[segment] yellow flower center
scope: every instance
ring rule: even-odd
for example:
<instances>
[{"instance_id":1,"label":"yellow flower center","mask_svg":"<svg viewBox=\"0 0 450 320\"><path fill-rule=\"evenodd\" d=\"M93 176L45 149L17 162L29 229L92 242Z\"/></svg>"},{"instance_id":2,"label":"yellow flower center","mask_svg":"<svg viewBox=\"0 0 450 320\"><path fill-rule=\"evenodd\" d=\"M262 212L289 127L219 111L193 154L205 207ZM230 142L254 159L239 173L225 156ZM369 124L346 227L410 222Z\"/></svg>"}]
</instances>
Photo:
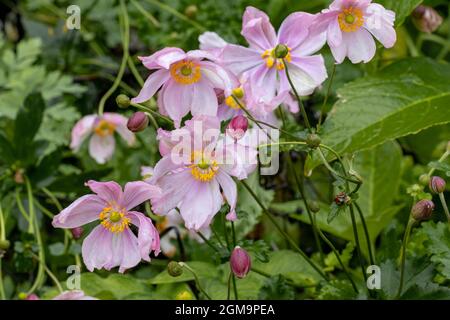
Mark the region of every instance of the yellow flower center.
<instances>
[{"instance_id":1,"label":"yellow flower center","mask_svg":"<svg viewBox=\"0 0 450 320\"><path fill-rule=\"evenodd\" d=\"M197 180L203 182L208 182L212 180L217 172L218 168L217 162L214 160L209 158L201 152L194 151L192 155L192 160L193 164L189 165L191 172L192 176Z\"/></svg>"},{"instance_id":2,"label":"yellow flower center","mask_svg":"<svg viewBox=\"0 0 450 320\"><path fill-rule=\"evenodd\" d=\"M338 20L341 30L345 32L354 32L360 29L364 22L364 19L362 11L358 8L353 7L350 7L343 9L341 13L338 16Z\"/></svg>"},{"instance_id":3,"label":"yellow flower center","mask_svg":"<svg viewBox=\"0 0 450 320\"><path fill-rule=\"evenodd\" d=\"M239 87L232 90L232 95L228 96L225 100L225 104L229 107L236 110L241 108L240 107L239 104L240 102L240 104L244 105L244 103L242 100L244 96L244 91L242 87ZM239 100L239 102L239 103L235 100L235 98Z\"/></svg>"},{"instance_id":4,"label":"yellow flower center","mask_svg":"<svg viewBox=\"0 0 450 320\"><path fill-rule=\"evenodd\" d=\"M198 82L201 78L200 66L196 63L192 61L187 60L183 60L170 65L170 73L172 77L177 83L185 85L189 85Z\"/></svg>"},{"instance_id":5,"label":"yellow flower center","mask_svg":"<svg viewBox=\"0 0 450 320\"><path fill-rule=\"evenodd\" d=\"M284 67L283 58L277 58L275 52L276 46L275 48L264 51L261 56L265 61L268 68L272 68L274 65L279 70L284 70ZM292 57L291 56L291 48L287 47L288 51L288 52L284 58L287 62L291 62Z\"/></svg>"},{"instance_id":6,"label":"yellow flower center","mask_svg":"<svg viewBox=\"0 0 450 320\"><path fill-rule=\"evenodd\" d=\"M124 231L128 227L131 220L125 216L125 209L117 210L111 207L105 207L98 216L101 221L101 225L113 233L120 233Z\"/></svg>"},{"instance_id":7,"label":"yellow flower center","mask_svg":"<svg viewBox=\"0 0 450 320\"><path fill-rule=\"evenodd\" d=\"M116 126L116 125L103 119L101 120L100 120L94 130L95 134L100 135L98 136L104 137L110 135L111 135L114 133Z\"/></svg>"}]
</instances>

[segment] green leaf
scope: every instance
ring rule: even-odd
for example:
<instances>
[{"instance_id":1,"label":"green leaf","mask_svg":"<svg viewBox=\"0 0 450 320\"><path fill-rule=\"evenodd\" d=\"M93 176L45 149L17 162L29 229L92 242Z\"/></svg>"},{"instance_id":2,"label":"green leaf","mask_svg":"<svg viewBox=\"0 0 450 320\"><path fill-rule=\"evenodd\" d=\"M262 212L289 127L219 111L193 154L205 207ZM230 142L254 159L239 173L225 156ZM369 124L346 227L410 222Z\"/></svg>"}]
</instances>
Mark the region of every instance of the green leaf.
<instances>
[{"instance_id":1,"label":"green leaf","mask_svg":"<svg viewBox=\"0 0 450 320\"><path fill-rule=\"evenodd\" d=\"M396 18L395 25L397 26L402 25L404 21L418 5L422 3L423 0L379 0L375 2L382 4L382 5L388 9L393 10L396 14Z\"/></svg>"},{"instance_id":2,"label":"green leaf","mask_svg":"<svg viewBox=\"0 0 450 320\"><path fill-rule=\"evenodd\" d=\"M340 98L326 120L320 133L323 143L331 147L341 154L351 153L378 145L387 141L415 133L432 126L450 122L450 65L441 64L425 58L413 58L394 63L381 70L375 75L365 77L349 83L338 91ZM306 165L305 172L309 172L321 162L319 158L315 152L312 158L309 158ZM334 158L329 154L327 158Z\"/></svg>"},{"instance_id":3,"label":"green leaf","mask_svg":"<svg viewBox=\"0 0 450 320\"><path fill-rule=\"evenodd\" d=\"M265 300L291 300L295 298L295 292L293 287L289 285L284 277L280 275L278 275L269 278L265 281L258 295L258 299Z\"/></svg>"},{"instance_id":4,"label":"green leaf","mask_svg":"<svg viewBox=\"0 0 450 320\"><path fill-rule=\"evenodd\" d=\"M0 161L1 161L7 164L11 164L13 163L15 159L13 147L6 137L1 133L0 134L0 151L1 157Z\"/></svg>"},{"instance_id":5,"label":"green leaf","mask_svg":"<svg viewBox=\"0 0 450 320\"><path fill-rule=\"evenodd\" d=\"M176 283L181 282L192 281L195 279L192 273L185 269L182 274L178 277L174 277L168 274L166 269L149 281L152 284L161 284ZM191 261L187 262L188 266L194 270L199 278L206 277L210 277L215 275L216 271L216 267L212 264L206 262L198 261Z\"/></svg>"}]
</instances>

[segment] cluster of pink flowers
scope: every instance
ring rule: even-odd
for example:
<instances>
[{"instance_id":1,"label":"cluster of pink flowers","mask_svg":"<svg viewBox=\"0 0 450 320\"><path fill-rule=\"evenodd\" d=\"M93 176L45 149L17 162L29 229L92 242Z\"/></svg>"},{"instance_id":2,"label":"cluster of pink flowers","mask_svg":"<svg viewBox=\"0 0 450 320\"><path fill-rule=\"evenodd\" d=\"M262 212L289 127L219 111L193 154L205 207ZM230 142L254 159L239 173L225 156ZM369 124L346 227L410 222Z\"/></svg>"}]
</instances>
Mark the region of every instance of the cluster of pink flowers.
<instances>
[{"instance_id":1,"label":"cluster of pink flowers","mask_svg":"<svg viewBox=\"0 0 450 320\"><path fill-rule=\"evenodd\" d=\"M75 228L99 219L100 223L85 239L82 248L83 258L89 270L118 267L120 272L137 265L142 259L148 261L150 252L158 253L160 249L159 235L150 218L132 209L144 201L150 200L154 214L169 216L180 215L187 229L197 231L206 229L224 204L228 205L227 220L236 220L237 188L234 179L245 179L257 166L257 144L250 138L258 128L247 130L246 111L254 118L270 124L278 124L274 112L279 105L294 113L298 111L298 104L293 98L290 81L300 95L309 95L327 79L327 73L323 57L317 53L327 42L337 63L342 63L346 56L354 63L371 61L375 54L375 38L388 48L393 46L396 40L394 26L395 14L370 0L335 0L329 8L317 14L295 12L287 17L276 32L265 12L249 6L244 13L241 33L248 43L248 47L228 43L213 32L206 32L199 37L200 49L186 52L178 48L165 48L149 56L139 58L145 67L153 71L147 79L138 95L132 99L132 103L143 103L157 95L158 111L174 121L175 131L158 130L158 137L161 159L153 169L147 168L145 182L133 182L126 184L124 192L116 182L100 182L90 181L86 184L95 194L81 197L54 218L54 227ZM135 137L126 127L126 119L119 115L106 113L101 116L89 115L78 122L73 131L71 147L76 151L87 137L91 136L89 150L92 157L102 164L110 158L114 149L114 132L116 131L131 145ZM221 122L232 119L225 135L221 132ZM137 237L130 229L131 223L138 228ZM183 123L183 119L190 113L192 117Z\"/></svg>"}]
</instances>

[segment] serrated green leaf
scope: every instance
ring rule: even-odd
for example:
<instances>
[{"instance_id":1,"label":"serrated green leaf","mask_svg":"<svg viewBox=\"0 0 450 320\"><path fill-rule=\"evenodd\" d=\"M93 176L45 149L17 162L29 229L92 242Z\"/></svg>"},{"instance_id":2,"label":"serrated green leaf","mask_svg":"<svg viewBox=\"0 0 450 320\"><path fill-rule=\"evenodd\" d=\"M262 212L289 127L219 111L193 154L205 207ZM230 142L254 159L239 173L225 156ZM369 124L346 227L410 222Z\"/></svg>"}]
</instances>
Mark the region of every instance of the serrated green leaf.
<instances>
[{"instance_id":1,"label":"serrated green leaf","mask_svg":"<svg viewBox=\"0 0 450 320\"><path fill-rule=\"evenodd\" d=\"M413 58L394 63L381 70L375 75L362 78L347 84L337 92L340 98L326 120L320 133L323 143L335 149L340 154L351 153L378 145L387 141L415 133L432 126L450 122L450 70L450 65L441 64L425 58ZM305 172L309 172L316 166L321 163L316 153L307 161ZM329 154L327 158L334 158Z\"/></svg>"}]
</instances>

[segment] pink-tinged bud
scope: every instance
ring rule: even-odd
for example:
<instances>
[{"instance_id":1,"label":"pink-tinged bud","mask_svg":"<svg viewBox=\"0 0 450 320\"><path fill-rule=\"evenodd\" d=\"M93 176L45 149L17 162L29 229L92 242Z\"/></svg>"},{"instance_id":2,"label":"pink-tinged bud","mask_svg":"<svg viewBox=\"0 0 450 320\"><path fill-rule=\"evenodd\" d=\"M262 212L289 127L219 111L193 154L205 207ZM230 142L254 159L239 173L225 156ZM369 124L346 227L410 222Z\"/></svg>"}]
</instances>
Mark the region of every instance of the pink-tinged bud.
<instances>
[{"instance_id":1,"label":"pink-tinged bud","mask_svg":"<svg viewBox=\"0 0 450 320\"><path fill-rule=\"evenodd\" d=\"M72 228L71 231L72 234L74 239L78 239L82 237L83 233L83 231L84 231L82 227L75 227L77 228Z\"/></svg>"},{"instance_id":2,"label":"pink-tinged bud","mask_svg":"<svg viewBox=\"0 0 450 320\"><path fill-rule=\"evenodd\" d=\"M251 267L251 259L249 255L246 250L243 249L238 246L236 246L232 252L231 255L230 259L230 263L231 269L235 276L242 279L243 278L247 275Z\"/></svg>"},{"instance_id":3,"label":"pink-tinged bud","mask_svg":"<svg viewBox=\"0 0 450 320\"><path fill-rule=\"evenodd\" d=\"M40 300L38 296L35 294L30 294L24 299L27 300Z\"/></svg>"},{"instance_id":4,"label":"pink-tinged bud","mask_svg":"<svg viewBox=\"0 0 450 320\"><path fill-rule=\"evenodd\" d=\"M435 206L433 202L431 200L423 199L416 203L413 207L411 211L411 213L414 219L418 221L429 219L431 216Z\"/></svg>"},{"instance_id":5,"label":"pink-tinged bud","mask_svg":"<svg viewBox=\"0 0 450 320\"><path fill-rule=\"evenodd\" d=\"M436 10L431 7L423 5L419 5L412 13L413 21L417 29L423 32L431 33L438 29L442 23L443 19Z\"/></svg>"},{"instance_id":6,"label":"pink-tinged bud","mask_svg":"<svg viewBox=\"0 0 450 320\"><path fill-rule=\"evenodd\" d=\"M231 120L228 126L226 131L229 136L236 140L238 140L242 138L245 134L248 128L248 121L246 117L242 115L238 115Z\"/></svg>"},{"instance_id":7,"label":"pink-tinged bud","mask_svg":"<svg viewBox=\"0 0 450 320\"><path fill-rule=\"evenodd\" d=\"M142 131L148 126L149 120L147 115L143 112L140 111L135 113L129 118L127 125L128 129L133 132L138 132Z\"/></svg>"},{"instance_id":8,"label":"pink-tinged bud","mask_svg":"<svg viewBox=\"0 0 450 320\"><path fill-rule=\"evenodd\" d=\"M436 176L432 176L430 180L429 185L430 190L435 193L439 194L444 192L446 187L446 183L445 180L440 177Z\"/></svg>"}]
</instances>

